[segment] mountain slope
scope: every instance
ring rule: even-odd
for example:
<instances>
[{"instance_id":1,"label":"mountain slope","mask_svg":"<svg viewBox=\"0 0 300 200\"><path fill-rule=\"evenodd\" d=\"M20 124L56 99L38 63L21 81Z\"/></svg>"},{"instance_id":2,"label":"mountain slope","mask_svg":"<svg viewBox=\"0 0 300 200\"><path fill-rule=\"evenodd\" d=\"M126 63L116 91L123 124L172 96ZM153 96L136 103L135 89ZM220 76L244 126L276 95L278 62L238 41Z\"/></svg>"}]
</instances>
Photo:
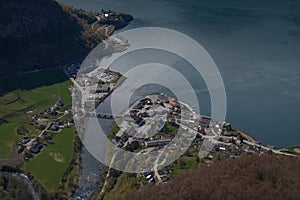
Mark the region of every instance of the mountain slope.
<instances>
[{"instance_id":1,"label":"mountain slope","mask_svg":"<svg viewBox=\"0 0 300 200\"><path fill-rule=\"evenodd\" d=\"M234 159L227 159L213 164L208 167L204 166L194 170L180 174L169 181L165 184L153 185L149 185L141 190L130 193L124 200L131 200L140 199L147 200L188 199L192 200L205 199L236 199L240 200L259 199L271 200L276 199L300 199L300 170L299 172L300 161L300 157L266 156L247 156Z\"/></svg>"},{"instance_id":2,"label":"mountain slope","mask_svg":"<svg viewBox=\"0 0 300 200\"><path fill-rule=\"evenodd\" d=\"M86 55L89 51L105 37L104 35L94 29L93 23L97 21L94 13L85 11L80 9L76 9L60 4L52 0L8 0L0 2L0 76L17 72L46 68L56 67L82 57ZM128 24L129 20L124 23Z\"/></svg>"}]
</instances>

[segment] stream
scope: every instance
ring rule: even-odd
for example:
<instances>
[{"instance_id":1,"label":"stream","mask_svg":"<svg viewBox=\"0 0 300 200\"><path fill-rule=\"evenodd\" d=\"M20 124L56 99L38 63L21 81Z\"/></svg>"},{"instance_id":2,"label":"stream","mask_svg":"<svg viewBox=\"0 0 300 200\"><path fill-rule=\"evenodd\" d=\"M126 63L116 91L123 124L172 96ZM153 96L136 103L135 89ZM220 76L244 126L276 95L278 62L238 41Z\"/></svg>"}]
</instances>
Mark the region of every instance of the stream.
<instances>
[{"instance_id":1,"label":"stream","mask_svg":"<svg viewBox=\"0 0 300 200\"><path fill-rule=\"evenodd\" d=\"M25 174L21 173L14 172L13 174L12 172L12 176L22 179L23 179L24 183L28 186L28 190L33 200L39 200L38 194L36 192L33 186L31 181L30 180Z\"/></svg>"}]
</instances>

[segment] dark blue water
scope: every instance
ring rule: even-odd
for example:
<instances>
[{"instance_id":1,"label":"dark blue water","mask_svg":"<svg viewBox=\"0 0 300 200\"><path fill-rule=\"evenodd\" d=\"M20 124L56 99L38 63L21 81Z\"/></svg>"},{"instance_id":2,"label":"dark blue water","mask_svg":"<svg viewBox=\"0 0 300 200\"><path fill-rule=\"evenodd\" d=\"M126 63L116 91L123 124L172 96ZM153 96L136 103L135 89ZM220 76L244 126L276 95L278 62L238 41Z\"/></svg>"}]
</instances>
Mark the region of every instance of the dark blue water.
<instances>
[{"instance_id":1,"label":"dark blue water","mask_svg":"<svg viewBox=\"0 0 300 200\"><path fill-rule=\"evenodd\" d=\"M233 125L248 132L263 143L281 146L300 144L300 126L297 125L300 118L300 10L300 2L296 0L265 0L248 1L244 0L222 0L217 1L207 0L202 1L196 0L153 0L149 1L137 0L60 0L66 4L85 9L95 11L102 9L112 9L132 14L135 18L134 22L124 29L148 26L159 26L178 30L192 37L205 47L216 63L222 75L226 89L228 101L227 121L231 121ZM201 85L198 91L200 96L206 94Z\"/></svg>"}]
</instances>

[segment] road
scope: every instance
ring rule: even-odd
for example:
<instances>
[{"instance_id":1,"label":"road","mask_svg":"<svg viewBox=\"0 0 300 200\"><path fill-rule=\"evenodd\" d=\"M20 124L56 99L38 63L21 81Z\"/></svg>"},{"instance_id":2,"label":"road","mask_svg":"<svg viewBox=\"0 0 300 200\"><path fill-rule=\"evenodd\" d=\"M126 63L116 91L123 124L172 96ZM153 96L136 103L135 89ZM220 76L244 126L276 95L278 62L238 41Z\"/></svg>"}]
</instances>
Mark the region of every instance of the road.
<instances>
[{"instance_id":1,"label":"road","mask_svg":"<svg viewBox=\"0 0 300 200\"><path fill-rule=\"evenodd\" d=\"M262 147L260 148L264 149L268 151L271 151L276 154L279 154L289 156L296 156L298 155L286 153L285 152L281 152L279 148L279 150L269 148L259 144L255 143L245 140L243 142L250 145L255 146Z\"/></svg>"},{"instance_id":2,"label":"road","mask_svg":"<svg viewBox=\"0 0 300 200\"><path fill-rule=\"evenodd\" d=\"M102 187L102 189L98 197L99 199L101 196L105 191L105 186L107 185L107 181L110 175L110 171L114 162L116 155L116 153L114 153L114 155L112 157L109 168L108 172L106 176L105 181Z\"/></svg>"},{"instance_id":3,"label":"road","mask_svg":"<svg viewBox=\"0 0 300 200\"><path fill-rule=\"evenodd\" d=\"M276 154L284 155L289 156L296 156L298 155L292 154L290 154L285 152L281 152L279 148L279 150L272 149L257 143L248 141L249 140L243 140L243 142L247 144L252 146L256 146L266 150L267 151L271 151ZM214 131L214 130L212 127L213 132L216 136L212 136L202 135L201 133L202 138L207 139L208 139L212 142L216 144L223 144L228 146L231 143L227 143L216 140L217 135ZM195 134L199 133L198 132L180 123L180 125L183 129L187 130L192 133ZM218 138L234 138L234 140L239 140L235 137L218 136L220 137Z\"/></svg>"},{"instance_id":4,"label":"road","mask_svg":"<svg viewBox=\"0 0 300 200\"><path fill-rule=\"evenodd\" d=\"M158 183L161 182L162 182L162 180L159 174L158 169L159 165L158 164L160 158L163 153L163 150L158 156L156 160L155 161L153 169L154 171L155 176L157 179Z\"/></svg>"}]
</instances>

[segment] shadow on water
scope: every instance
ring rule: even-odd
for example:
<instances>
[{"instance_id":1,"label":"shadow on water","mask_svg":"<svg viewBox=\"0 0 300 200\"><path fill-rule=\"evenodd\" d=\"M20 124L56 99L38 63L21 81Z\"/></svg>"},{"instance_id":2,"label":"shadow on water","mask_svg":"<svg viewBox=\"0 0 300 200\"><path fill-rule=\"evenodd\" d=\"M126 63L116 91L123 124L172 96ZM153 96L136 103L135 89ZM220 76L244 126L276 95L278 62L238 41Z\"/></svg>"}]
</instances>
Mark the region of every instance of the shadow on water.
<instances>
[{"instance_id":1,"label":"shadow on water","mask_svg":"<svg viewBox=\"0 0 300 200\"><path fill-rule=\"evenodd\" d=\"M0 96L1 96L9 92L20 89L21 90L28 90L43 86L53 85L53 84L61 82L68 80L68 78L64 73L62 69L53 69L55 70L50 70L38 71L34 72L22 73L14 75L2 77L0 79Z\"/></svg>"}]
</instances>

